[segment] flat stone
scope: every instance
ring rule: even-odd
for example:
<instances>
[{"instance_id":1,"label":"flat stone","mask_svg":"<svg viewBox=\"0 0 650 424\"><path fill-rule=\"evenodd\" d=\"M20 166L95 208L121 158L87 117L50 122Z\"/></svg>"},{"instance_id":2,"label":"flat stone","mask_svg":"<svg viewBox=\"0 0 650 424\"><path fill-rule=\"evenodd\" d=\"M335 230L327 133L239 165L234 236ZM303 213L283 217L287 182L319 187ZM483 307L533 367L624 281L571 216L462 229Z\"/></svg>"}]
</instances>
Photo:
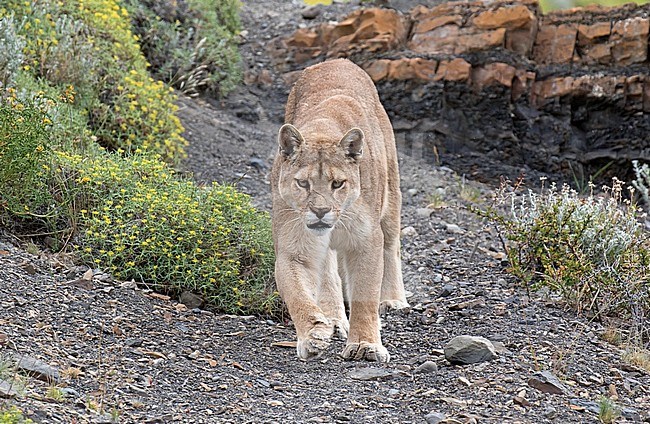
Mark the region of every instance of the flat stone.
<instances>
[{"instance_id":1,"label":"flat stone","mask_svg":"<svg viewBox=\"0 0 650 424\"><path fill-rule=\"evenodd\" d=\"M305 19L309 20L314 19L320 15L321 11L321 7L317 5L313 6L311 6L304 8L301 12L301 16Z\"/></svg>"},{"instance_id":2,"label":"flat stone","mask_svg":"<svg viewBox=\"0 0 650 424\"><path fill-rule=\"evenodd\" d=\"M204 299L200 296L193 293L189 291L183 291L180 296L180 303L184 304L187 308L191 309L200 308L204 305Z\"/></svg>"},{"instance_id":3,"label":"flat stone","mask_svg":"<svg viewBox=\"0 0 650 424\"><path fill-rule=\"evenodd\" d=\"M16 364L16 368L20 371L34 378L50 383L59 381L60 377L58 369L42 361L32 357L23 355L15 355Z\"/></svg>"},{"instance_id":4,"label":"flat stone","mask_svg":"<svg viewBox=\"0 0 650 424\"><path fill-rule=\"evenodd\" d=\"M8 381L4 380L0 380L0 397L3 398L12 398L16 396L17 396L18 392L16 390L15 385Z\"/></svg>"},{"instance_id":5,"label":"flat stone","mask_svg":"<svg viewBox=\"0 0 650 424\"><path fill-rule=\"evenodd\" d=\"M438 424L446 420L446 416L444 413L436 412L431 412L425 416L425 420L427 424Z\"/></svg>"},{"instance_id":6,"label":"flat stone","mask_svg":"<svg viewBox=\"0 0 650 424\"><path fill-rule=\"evenodd\" d=\"M303 47L313 47L317 45L320 41L320 37L318 33L310 29L306 28L301 28L296 31L286 42L288 46Z\"/></svg>"},{"instance_id":7,"label":"flat stone","mask_svg":"<svg viewBox=\"0 0 650 424\"><path fill-rule=\"evenodd\" d=\"M493 345L489 340L482 337L471 336L467 335L463 335L452 338L444 348L445 357L450 362L454 364L470 364L492 360L496 358L497 354Z\"/></svg>"},{"instance_id":8,"label":"flat stone","mask_svg":"<svg viewBox=\"0 0 650 424\"><path fill-rule=\"evenodd\" d=\"M358 368L350 371L348 375L351 379L365 381L377 381L388 380L393 378L400 374L399 372L394 370L381 368Z\"/></svg>"},{"instance_id":9,"label":"flat stone","mask_svg":"<svg viewBox=\"0 0 650 424\"><path fill-rule=\"evenodd\" d=\"M461 227L456 224L446 224L446 231L451 233L454 234L462 234L465 232Z\"/></svg>"},{"instance_id":10,"label":"flat stone","mask_svg":"<svg viewBox=\"0 0 650 424\"><path fill-rule=\"evenodd\" d=\"M606 64L610 63L612 58L611 49L611 45L604 43L595 44L583 49L582 59L587 63L593 63Z\"/></svg>"},{"instance_id":11,"label":"flat stone","mask_svg":"<svg viewBox=\"0 0 650 424\"><path fill-rule=\"evenodd\" d=\"M414 25L412 32L415 33L424 33L435 29L442 26L453 24L459 27L462 26L463 16L455 14L457 15L450 15L438 16L430 18L417 21Z\"/></svg>"},{"instance_id":12,"label":"flat stone","mask_svg":"<svg viewBox=\"0 0 650 424\"><path fill-rule=\"evenodd\" d=\"M535 16L530 9L523 5L516 5L500 7L494 10L488 10L480 13L473 21L474 26L480 29L494 29L498 28L515 29L531 25L534 20L536 20Z\"/></svg>"},{"instance_id":13,"label":"flat stone","mask_svg":"<svg viewBox=\"0 0 650 424\"><path fill-rule=\"evenodd\" d=\"M439 294L437 295L440 297L447 297L449 296L457 290L457 286L455 284L447 283L442 288ZM442 277L440 274L440 281L442 281Z\"/></svg>"},{"instance_id":14,"label":"flat stone","mask_svg":"<svg viewBox=\"0 0 650 424\"><path fill-rule=\"evenodd\" d=\"M566 394L570 392L562 382L553 374L549 371L542 371L534 374L528 381L528 385L544 393L555 394Z\"/></svg>"},{"instance_id":15,"label":"flat stone","mask_svg":"<svg viewBox=\"0 0 650 424\"><path fill-rule=\"evenodd\" d=\"M449 309L453 311L469 309L485 307L485 300L481 298L473 299L455 304L450 306Z\"/></svg>"},{"instance_id":16,"label":"flat stone","mask_svg":"<svg viewBox=\"0 0 650 424\"><path fill-rule=\"evenodd\" d=\"M582 45L593 42L595 39L599 38L608 37L611 32L611 22L598 22L590 25L582 24L578 25L578 44Z\"/></svg>"},{"instance_id":17,"label":"flat stone","mask_svg":"<svg viewBox=\"0 0 650 424\"><path fill-rule=\"evenodd\" d=\"M599 405L596 402L583 399L572 399L568 402L573 406L576 406L583 409L591 412L595 414L598 414L600 409Z\"/></svg>"},{"instance_id":18,"label":"flat stone","mask_svg":"<svg viewBox=\"0 0 650 424\"><path fill-rule=\"evenodd\" d=\"M362 47L365 50L375 52L386 51L406 42L407 32L405 21L397 11L389 9L369 8L358 10L349 15L341 22L331 27L327 27L322 36L324 40L329 40L328 57L338 56L340 52L345 52Z\"/></svg>"},{"instance_id":19,"label":"flat stone","mask_svg":"<svg viewBox=\"0 0 650 424\"><path fill-rule=\"evenodd\" d=\"M438 371L438 367L436 363L432 361L425 361L425 362L418 366L414 371L414 373L418 374L433 373Z\"/></svg>"},{"instance_id":20,"label":"flat stone","mask_svg":"<svg viewBox=\"0 0 650 424\"><path fill-rule=\"evenodd\" d=\"M489 50L499 47L503 47L505 43L506 28L496 28L498 29L484 31L476 33L472 33L471 29L465 35L459 35L455 43L454 54L459 54Z\"/></svg>"}]
</instances>

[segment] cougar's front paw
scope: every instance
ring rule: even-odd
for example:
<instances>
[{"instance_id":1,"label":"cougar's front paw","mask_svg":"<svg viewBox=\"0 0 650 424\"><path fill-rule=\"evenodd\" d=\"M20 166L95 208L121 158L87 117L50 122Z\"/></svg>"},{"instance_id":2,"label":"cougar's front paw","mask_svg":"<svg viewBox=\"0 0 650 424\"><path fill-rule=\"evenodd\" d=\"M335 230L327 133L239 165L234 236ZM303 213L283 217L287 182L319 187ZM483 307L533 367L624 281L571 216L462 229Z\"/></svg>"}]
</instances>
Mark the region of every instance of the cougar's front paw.
<instances>
[{"instance_id":1,"label":"cougar's front paw","mask_svg":"<svg viewBox=\"0 0 650 424\"><path fill-rule=\"evenodd\" d=\"M365 360L385 363L390 361L390 356L386 348L380 343L371 343L362 341L358 343L348 343L343 351L341 355L344 359L353 360Z\"/></svg>"},{"instance_id":2,"label":"cougar's front paw","mask_svg":"<svg viewBox=\"0 0 650 424\"><path fill-rule=\"evenodd\" d=\"M319 357L329 346L329 343L334 331L334 326L331 321L327 320L326 322L322 321L317 323L307 334L306 338L302 339L299 338L297 345L297 353L299 358L304 360L315 359Z\"/></svg>"},{"instance_id":3,"label":"cougar's front paw","mask_svg":"<svg viewBox=\"0 0 650 424\"><path fill-rule=\"evenodd\" d=\"M380 302L379 311L380 315L385 315L388 311L399 310L405 309L411 307L407 302L399 300L384 300Z\"/></svg>"}]
</instances>

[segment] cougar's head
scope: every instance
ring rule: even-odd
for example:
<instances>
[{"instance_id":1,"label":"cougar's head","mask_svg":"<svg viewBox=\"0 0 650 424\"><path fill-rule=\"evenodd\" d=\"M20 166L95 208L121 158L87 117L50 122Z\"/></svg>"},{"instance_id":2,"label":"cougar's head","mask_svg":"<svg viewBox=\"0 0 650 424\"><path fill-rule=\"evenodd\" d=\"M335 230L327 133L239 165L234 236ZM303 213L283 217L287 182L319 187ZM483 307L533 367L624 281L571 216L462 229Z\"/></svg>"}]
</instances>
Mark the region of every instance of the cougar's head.
<instances>
[{"instance_id":1,"label":"cougar's head","mask_svg":"<svg viewBox=\"0 0 650 424\"><path fill-rule=\"evenodd\" d=\"M308 132L304 138L300 131L290 124L285 124L279 131L279 153L283 160L278 184L281 197L293 209L300 212L305 226L317 233L324 234L334 227L341 216L352 203L357 200L361 193L358 161L362 154L364 133L358 128L352 128L339 139L332 139L317 133Z\"/></svg>"}]
</instances>

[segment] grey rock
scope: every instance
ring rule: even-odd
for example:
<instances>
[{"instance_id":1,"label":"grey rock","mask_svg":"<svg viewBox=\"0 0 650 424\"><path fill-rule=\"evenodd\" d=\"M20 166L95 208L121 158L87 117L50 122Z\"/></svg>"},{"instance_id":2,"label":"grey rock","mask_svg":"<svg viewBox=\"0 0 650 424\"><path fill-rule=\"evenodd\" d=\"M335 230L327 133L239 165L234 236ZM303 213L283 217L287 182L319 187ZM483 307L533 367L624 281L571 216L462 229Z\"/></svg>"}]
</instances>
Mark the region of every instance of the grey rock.
<instances>
[{"instance_id":1,"label":"grey rock","mask_svg":"<svg viewBox=\"0 0 650 424\"><path fill-rule=\"evenodd\" d=\"M440 294L439 292L439 297L447 297L454 293L457 289L456 285L452 284L445 284L442 288Z\"/></svg>"},{"instance_id":2,"label":"grey rock","mask_svg":"<svg viewBox=\"0 0 650 424\"><path fill-rule=\"evenodd\" d=\"M123 289L134 290L137 288L137 284L133 281L125 281L120 284L120 287Z\"/></svg>"},{"instance_id":3,"label":"grey rock","mask_svg":"<svg viewBox=\"0 0 650 424\"><path fill-rule=\"evenodd\" d=\"M485 307L485 300L482 298L476 298L466 301L457 303L450 306L448 310L455 311L461 311L467 309L480 308Z\"/></svg>"},{"instance_id":4,"label":"grey rock","mask_svg":"<svg viewBox=\"0 0 650 424\"><path fill-rule=\"evenodd\" d=\"M497 354L493 345L489 340L482 337L463 335L454 338L448 342L444 349L445 356L448 361L454 364L470 364L492 360L496 358Z\"/></svg>"},{"instance_id":5,"label":"grey rock","mask_svg":"<svg viewBox=\"0 0 650 424\"><path fill-rule=\"evenodd\" d=\"M446 415L443 413L435 412L431 412L425 416L426 423L429 424L438 424L440 423L446 419Z\"/></svg>"},{"instance_id":6,"label":"grey rock","mask_svg":"<svg viewBox=\"0 0 650 424\"><path fill-rule=\"evenodd\" d=\"M553 419L557 418L558 414L558 412L556 408L552 406L549 406L543 410L543 415L547 418L552 420Z\"/></svg>"},{"instance_id":7,"label":"grey rock","mask_svg":"<svg viewBox=\"0 0 650 424\"><path fill-rule=\"evenodd\" d=\"M314 19L319 16L321 12L321 8L318 6L311 6L303 9L301 13L302 17L309 20Z\"/></svg>"},{"instance_id":8,"label":"grey rock","mask_svg":"<svg viewBox=\"0 0 650 424\"><path fill-rule=\"evenodd\" d=\"M37 271L35 267L32 263L26 262L21 265L24 270L30 275L32 275L36 274Z\"/></svg>"},{"instance_id":9,"label":"grey rock","mask_svg":"<svg viewBox=\"0 0 650 424\"><path fill-rule=\"evenodd\" d=\"M373 380L378 381L391 379L400 374L400 373L394 370L387 369L381 368L362 368L358 369L355 369L349 372L349 377L354 380L369 381Z\"/></svg>"},{"instance_id":10,"label":"grey rock","mask_svg":"<svg viewBox=\"0 0 650 424\"><path fill-rule=\"evenodd\" d=\"M432 361L427 360L416 368L413 373L433 373L438 371L438 367L436 363Z\"/></svg>"},{"instance_id":11,"label":"grey rock","mask_svg":"<svg viewBox=\"0 0 650 424\"><path fill-rule=\"evenodd\" d=\"M268 169L268 164L263 160L259 158L254 157L249 160L249 165L261 171L266 171L264 170Z\"/></svg>"},{"instance_id":12,"label":"grey rock","mask_svg":"<svg viewBox=\"0 0 650 424\"><path fill-rule=\"evenodd\" d=\"M495 348L496 352L500 355L505 354L509 354L510 352L505 346L505 345L503 342L491 340Z\"/></svg>"},{"instance_id":13,"label":"grey rock","mask_svg":"<svg viewBox=\"0 0 650 424\"><path fill-rule=\"evenodd\" d=\"M110 424L115 422L111 414L106 412L104 412L92 418L92 423L95 424Z\"/></svg>"},{"instance_id":14,"label":"grey rock","mask_svg":"<svg viewBox=\"0 0 650 424\"><path fill-rule=\"evenodd\" d=\"M640 413L636 410L631 408L623 408L621 411L622 416L628 420L632 421L633 422L642 422L643 420Z\"/></svg>"},{"instance_id":15,"label":"grey rock","mask_svg":"<svg viewBox=\"0 0 650 424\"><path fill-rule=\"evenodd\" d=\"M127 338L125 341L125 345L129 347L138 347L142 346L143 342L143 340L138 338Z\"/></svg>"},{"instance_id":16,"label":"grey rock","mask_svg":"<svg viewBox=\"0 0 650 424\"><path fill-rule=\"evenodd\" d=\"M598 403L591 401L583 399L579 399L575 398L577 399L572 399L568 402L572 405L584 408L589 411L595 414L598 414L600 410Z\"/></svg>"},{"instance_id":17,"label":"grey rock","mask_svg":"<svg viewBox=\"0 0 650 424\"><path fill-rule=\"evenodd\" d=\"M426 208L418 208L416 211L417 216L423 218L429 218L432 214L434 212L432 209Z\"/></svg>"},{"instance_id":18,"label":"grey rock","mask_svg":"<svg viewBox=\"0 0 650 424\"><path fill-rule=\"evenodd\" d=\"M185 305L189 309L193 309L200 308L205 303L202 297L193 293L188 291L183 291L180 296L180 302Z\"/></svg>"},{"instance_id":19,"label":"grey rock","mask_svg":"<svg viewBox=\"0 0 650 424\"><path fill-rule=\"evenodd\" d=\"M72 388L67 387L63 387L59 389L61 390L61 392L67 397L77 397L77 398L81 397L80 393L76 390Z\"/></svg>"},{"instance_id":20,"label":"grey rock","mask_svg":"<svg viewBox=\"0 0 650 424\"><path fill-rule=\"evenodd\" d=\"M446 224L446 230L451 233L454 234L463 234L465 231L457 225L455 224Z\"/></svg>"},{"instance_id":21,"label":"grey rock","mask_svg":"<svg viewBox=\"0 0 650 424\"><path fill-rule=\"evenodd\" d=\"M559 379L553 374L549 371L542 371L534 374L528 381L528 385L544 393L555 394L567 394L571 392L561 383Z\"/></svg>"},{"instance_id":22,"label":"grey rock","mask_svg":"<svg viewBox=\"0 0 650 424\"><path fill-rule=\"evenodd\" d=\"M113 277L109 274L105 273L99 273L95 275L94 278L101 282L107 283L111 283L113 281Z\"/></svg>"},{"instance_id":23,"label":"grey rock","mask_svg":"<svg viewBox=\"0 0 650 424\"><path fill-rule=\"evenodd\" d=\"M16 364L16 368L23 373L40 380L51 383L59 381L60 377L58 369L44 362L32 357L23 355L15 355Z\"/></svg>"},{"instance_id":24,"label":"grey rock","mask_svg":"<svg viewBox=\"0 0 650 424\"><path fill-rule=\"evenodd\" d=\"M417 230L413 227L411 226L407 226L401 230L401 233L402 237L413 237L418 235L418 234Z\"/></svg>"},{"instance_id":25,"label":"grey rock","mask_svg":"<svg viewBox=\"0 0 650 424\"><path fill-rule=\"evenodd\" d=\"M15 385L8 381L4 380L0 380L0 398L12 398L14 397L18 394L16 390Z\"/></svg>"}]
</instances>

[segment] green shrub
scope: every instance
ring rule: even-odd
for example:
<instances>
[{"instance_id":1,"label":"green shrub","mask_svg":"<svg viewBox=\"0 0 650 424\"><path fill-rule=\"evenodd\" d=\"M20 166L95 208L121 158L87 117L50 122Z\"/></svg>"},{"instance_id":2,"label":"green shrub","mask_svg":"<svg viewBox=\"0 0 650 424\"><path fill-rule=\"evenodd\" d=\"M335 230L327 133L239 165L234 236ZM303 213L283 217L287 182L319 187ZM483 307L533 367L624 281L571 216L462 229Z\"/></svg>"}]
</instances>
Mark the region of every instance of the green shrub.
<instances>
[{"instance_id":1,"label":"green shrub","mask_svg":"<svg viewBox=\"0 0 650 424\"><path fill-rule=\"evenodd\" d=\"M7 211L16 216L28 216L34 214L41 216L47 215L47 211L42 209L50 203L45 176L49 165L49 154L50 146L47 132L52 122L48 116L45 109L49 100L41 97L36 99L40 106L36 104L34 100L22 100L17 97L15 90L10 89L4 92L0 92L0 212Z\"/></svg>"},{"instance_id":2,"label":"green shrub","mask_svg":"<svg viewBox=\"0 0 650 424\"><path fill-rule=\"evenodd\" d=\"M511 266L510 270L523 281L536 287L545 286L561 294L566 301L580 310L590 311L600 318L613 314L632 319L641 333L648 331L645 324L650 312L650 287L647 270L650 265L650 249L647 236L637 219L638 211L636 207L623 199L623 184L615 178L611 187L604 187L605 195L581 197L567 186L557 189L554 184L548 189L543 188L539 194L532 191L518 197L503 188L497 198L501 201L510 203L509 212L500 212L495 208L482 213L490 218L497 224L503 238L509 242L507 253Z\"/></svg>"},{"instance_id":3,"label":"green shrub","mask_svg":"<svg viewBox=\"0 0 650 424\"><path fill-rule=\"evenodd\" d=\"M115 155L105 154L90 158L59 152L58 156L63 166L73 171L77 192L85 194L87 209L80 210L79 224L83 231L79 238L79 247L85 260L107 270L120 279L130 279L151 284L160 289L175 292L189 290L201 293L207 301L221 310L232 313L274 314L278 312L278 298L272 287L273 252L268 214L256 211L250 204L248 196L240 193L230 186L197 187L193 182L179 178L169 167L150 155L140 154L124 158Z\"/></svg>"},{"instance_id":4,"label":"green shrub","mask_svg":"<svg viewBox=\"0 0 650 424\"><path fill-rule=\"evenodd\" d=\"M621 412L620 408L613 399L605 396L601 396L598 403L598 418L602 424L610 424L615 422L621 416Z\"/></svg>"},{"instance_id":5,"label":"green shrub","mask_svg":"<svg viewBox=\"0 0 650 424\"><path fill-rule=\"evenodd\" d=\"M69 86L61 94L57 90L33 80L29 75L19 71L16 80L24 93L36 93L28 98L19 97L15 89L0 90L0 221L22 234L49 235L63 245L76 230L75 203L79 201L77 193L70 188L70 176L59 170L52 148L76 149L90 155L99 148L93 141L85 125L85 119L73 105L75 91Z\"/></svg>"},{"instance_id":6,"label":"green shrub","mask_svg":"<svg viewBox=\"0 0 650 424\"><path fill-rule=\"evenodd\" d=\"M52 235L63 246L73 239L83 260L113 273L118 278L143 282L171 292L190 290L200 292L210 304L225 312L275 314L280 310L278 297L272 286L273 253L268 215L254 210L246 196L228 186L197 187L193 182L179 177L160 158L173 162L182 156L183 140L171 89L149 77L137 40L130 31L128 13L117 0L89 0L69 2L27 2L20 0L6 0L0 7L0 34L12 42L0 46L0 51L16 56L0 62L0 201L0 219L18 229L28 225L31 235Z\"/></svg>"},{"instance_id":7,"label":"green shrub","mask_svg":"<svg viewBox=\"0 0 650 424\"><path fill-rule=\"evenodd\" d=\"M201 92L223 95L232 90L241 79L240 59L235 38L240 31L239 10L240 2L236 0L190 0L183 2L162 4L156 1L146 0L127 0L126 4L132 14L134 31L140 37L143 51L156 76L174 86L188 95L194 96Z\"/></svg>"}]
</instances>

